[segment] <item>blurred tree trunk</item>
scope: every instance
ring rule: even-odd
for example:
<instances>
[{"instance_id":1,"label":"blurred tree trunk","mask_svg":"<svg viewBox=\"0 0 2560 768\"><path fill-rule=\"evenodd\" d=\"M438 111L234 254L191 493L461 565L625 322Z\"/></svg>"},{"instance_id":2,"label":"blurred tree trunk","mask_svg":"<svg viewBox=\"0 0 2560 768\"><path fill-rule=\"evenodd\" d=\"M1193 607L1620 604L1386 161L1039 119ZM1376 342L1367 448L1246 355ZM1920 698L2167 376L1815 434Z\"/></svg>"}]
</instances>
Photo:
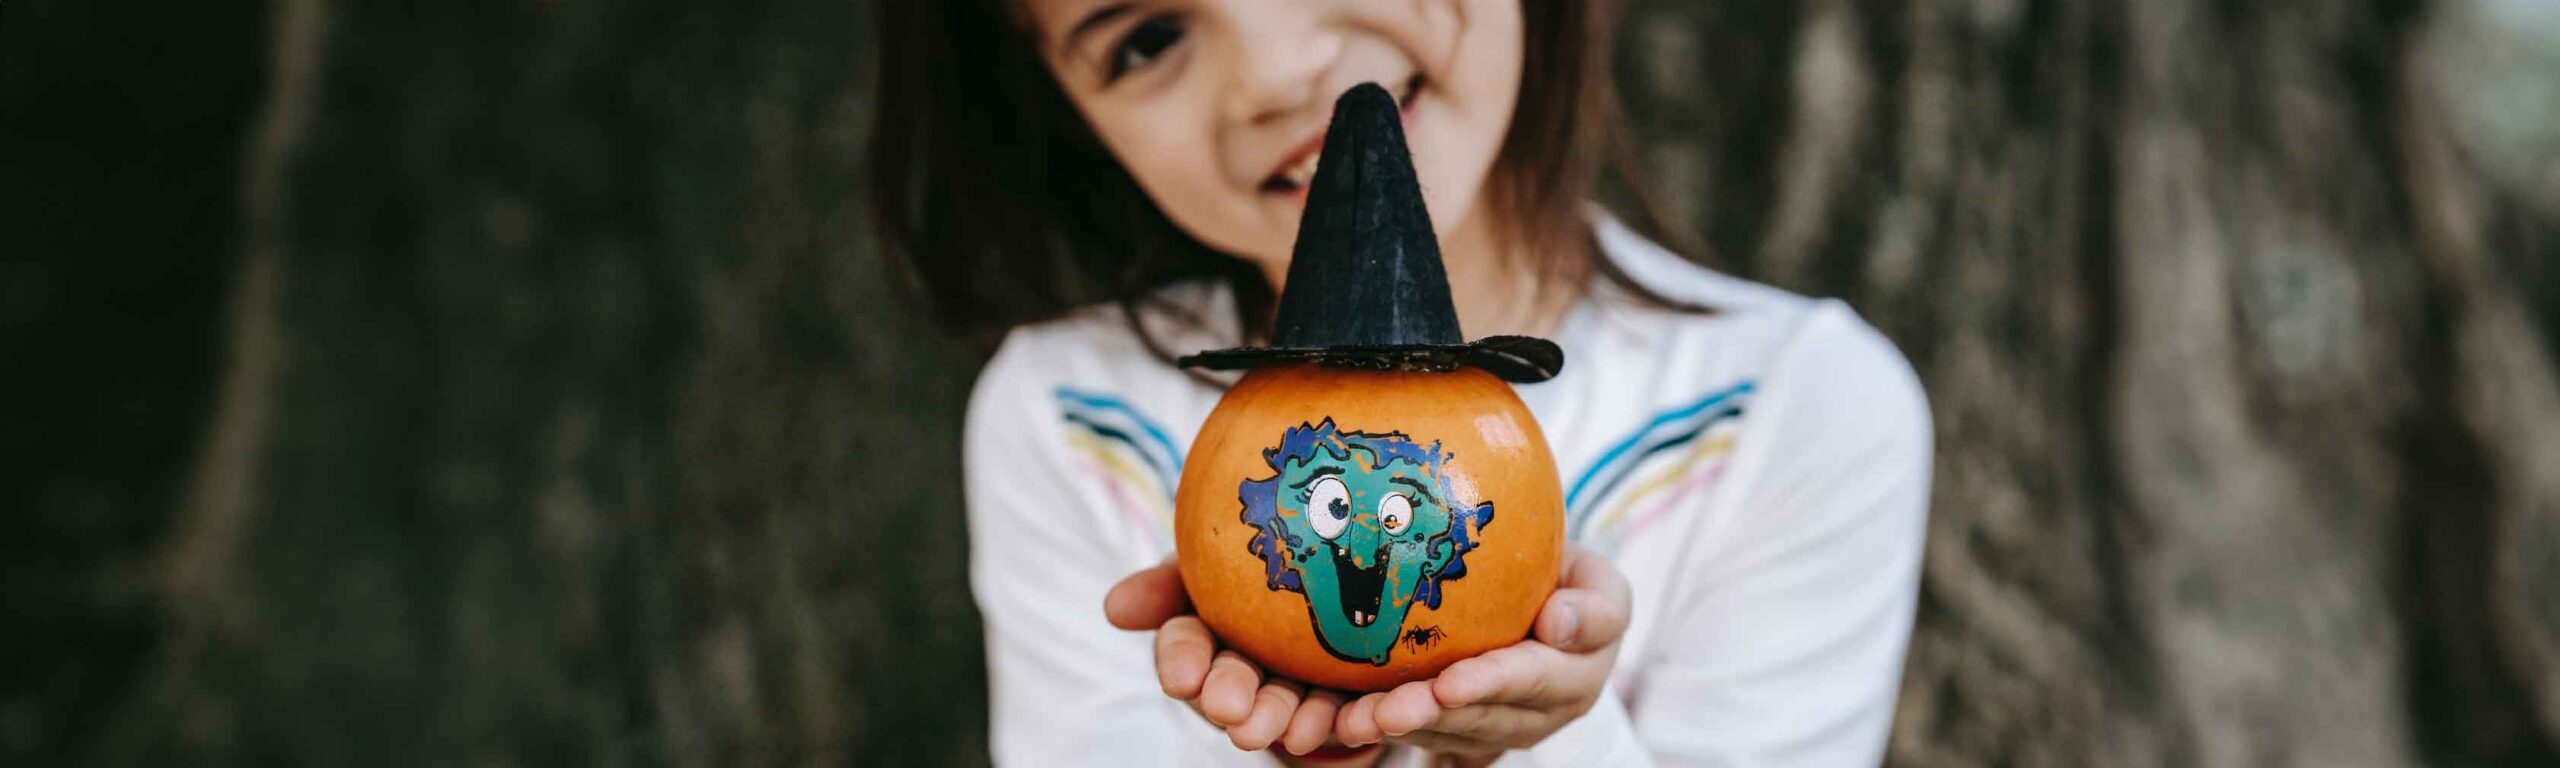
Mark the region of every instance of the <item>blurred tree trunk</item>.
<instances>
[{"instance_id":1,"label":"blurred tree trunk","mask_svg":"<svg viewBox=\"0 0 2560 768\"><path fill-rule=\"evenodd\" d=\"M2446 11L2416 2L1889 3L1823 0L1799 4L1637 2L1621 62L1651 181L1718 266L1814 294L1845 296L1900 343L1927 379L1940 429L1939 469L1921 615L1895 730L1894 761L1912 765L2552 765L2560 706L2560 387L2555 387L2552 263L2560 258L2560 219L2552 204L2492 184L2448 128L2448 84L2434 78L2422 36Z\"/></svg>"},{"instance_id":2,"label":"blurred tree trunk","mask_svg":"<svg viewBox=\"0 0 2560 768\"><path fill-rule=\"evenodd\" d=\"M145 671L10 698L0 739L15 748L28 711L115 715L98 733L63 731L89 763L715 763L931 765L982 763L982 673L958 516L956 424L971 364L883 299L853 196L867 99L865 8L852 2L474 4L418 10L337 0L281 0L270 8L263 102L247 130L238 268L227 318L199 300L180 309L227 340L216 399L193 406L183 358L156 403L179 403L159 446L197 440L191 408L211 413L195 459L140 460L117 526L73 549L107 576L42 575L158 596L71 617L114 637L74 660L112 669L147 644ZM2560 729L2560 286L2560 190L2517 184L2455 126L2440 58L2468 41L2443 32L2460 5L2401 2L1651 2L1634 2L1620 60L1651 188L1673 204L1672 232L1726 270L1851 301L1900 343L1929 381L1942 441L1925 595L1895 730L1894 761L1910 765L2550 765ZM106 498L67 470L31 492L70 540L66 498ZM144 355L201 341L167 327L136 336ZM126 559L166 530L158 567ZM149 497L185 488L172 516ZM10 41L30 17L9 3Z\"/></svg>"},{"instance_id":3,"label":"blurred tree trunk","mask_svg":"<svg viewBox=\"0 0 2560 768\"><path fill-rule=\"evenodd\" d=\"M162 569L174 633L123 737L98 747L110 761L161 764L981 764L982 674L958 508L958 413L974 365L888 303L862 231L855 157L866 118L868 9L859 3L507 3L425 8L334 0L283 0L274 7L271 93L248 141L246 253L214 428Z\"/></svg>"},{"instance_id":4,"label":"blurred tree trunk","mask_svg":"<svg viewBox=\"0 0 2560 768\"><path fill-rule=\"evenodd\" d=\"M241 233L235 211L243 127L259 105L263 27L256 3L216 0L148 10L154 24L132 24L138 10L122 0L8 0L0 3L0 373L0 510L6 510L6 536L0 536L0 599L12 626L0 636L0 765L76 765L84 747L105 739L136 688L149 684L146 664L169 625L150 573L202 437L227 328L217 320L238 262Z\"/></svg>"}]
</instances>

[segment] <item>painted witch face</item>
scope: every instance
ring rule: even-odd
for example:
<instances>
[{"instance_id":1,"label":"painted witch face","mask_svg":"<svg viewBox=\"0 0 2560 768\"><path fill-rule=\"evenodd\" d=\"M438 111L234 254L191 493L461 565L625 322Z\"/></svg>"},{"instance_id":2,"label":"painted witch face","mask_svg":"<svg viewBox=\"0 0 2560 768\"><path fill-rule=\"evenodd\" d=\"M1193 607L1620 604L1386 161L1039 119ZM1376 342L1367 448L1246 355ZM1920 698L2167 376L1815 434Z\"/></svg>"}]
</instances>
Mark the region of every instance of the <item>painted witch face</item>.
<instances>
[{"instance_id":1,"label":"painted witch face","mask_svg":"<svg viewBox=\"0 0 2560 768\"><path fill-rule=\"evenodd\" d=\"M1444 469L1449 458L1436 443L1424 449L1396 431L1380 434L1339 431L1329 418L1321 424L1288 429L1280 445L1263 453L1275 476L1241 483L1242 519L1259 530L1247 550L1265 560L1269 588L1304 594L1320 641L1329 652L1346 660L1382 665L1404 632L1403 623L1414 601L1437 609L1443 597L1443 582L1465 575L1464 554L1476 547L1483 528L1493 520L1493 503L1469 506L1453 497Z\"/></svg>"}]
</instances>

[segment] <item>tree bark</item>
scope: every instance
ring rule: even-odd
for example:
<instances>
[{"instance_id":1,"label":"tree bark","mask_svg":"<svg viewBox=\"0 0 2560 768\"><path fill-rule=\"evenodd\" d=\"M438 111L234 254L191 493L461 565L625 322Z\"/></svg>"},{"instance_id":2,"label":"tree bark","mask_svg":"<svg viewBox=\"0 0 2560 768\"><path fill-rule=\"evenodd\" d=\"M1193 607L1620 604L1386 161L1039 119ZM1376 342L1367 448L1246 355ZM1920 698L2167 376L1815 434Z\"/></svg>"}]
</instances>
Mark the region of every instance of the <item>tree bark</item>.
<instances>
[{"instance_id":1,"label":"tree bark","mask_svg":"<svg viewBox=\"0 0 2560 768\"><path fill-rule=\"evenodd\" d=\"M0 309L100 341L23 347L44 371L116 366L121 388L44 384L17 403L58 403L7 442L32 519L11 547L10 603L48 620L17 637L0 718L0 761L37 764L984 763L982 653L966 581L956 439L975 358L888 300L855 195L870 92L868 11L858 3L559 3L413 10L339 0L279 0L257 35L174 66L28 44L31 18L68 40L121 41L113 26L36 1L10 3L3 39L44 67L0 67L13 148L89 150L6 166L45 183L8 190L10 226L66 253L59 270L10 272ZM2397 1L1640 2L1630 6L1617 66L1647 177L1628 184L1668 204L1663 236L1725 271L1850 303L1895 339L1925 376L1940 433L1923 600L1890 749L1907 765L2548 765L2560 762L2560 130L2535 133L2530 94L2560 80L2560 64L2500 81L2488 50L2516 38L2489 4ZM192 145L19 117L90 114L23 73L120 72L119 96L175 68L241 86L151 115L224 129ZM91 273L169 289L154 323L118 326L119 304L22 300ZM133 145L157 147L112 182L76 182ZM131 233L181 229L205 210L216 223L166 247ZM156 177L196 192L131 195Z\"/></svg>"},{"instance_id":2,"label":"tree bark","mask_svg":"<svg viewBox=\"0 0 2560 768\"><path fill-rule=\"evenodd\" d=\"M957 501L957 419L975 360L923 328L886 297L853 194L867 97L864 7L844 3L516 5L431 11L331 0L286 0L275 7L271 94L253 130L244 209L249 236L214 430L166 552L164 586L174 626L125 740L97 747L111 762L384 764L567 763L969 764L983 762L982 674Z\"/></svg>"},{"instance_id":3,"label":"tree bark","mask_svg":"<svg viewBox=\"0 0 2560 768\"><path fill-rule=\"evenodd\" d=\"M2462 11L2398 2L1873 3L1832 0L1779 7L1637 3L1624 76L1657 190L1717 265L1808 293L1845 296L1900 343L1926 377L1939 425L1939 467L1921 613L1895 730L1894 761L1914 765L2052 764L2253 765L2550 764L2560 725L2554 527L2560 527L2560 387L2554 387L2551 261L2560 254L2560 222L2547 195L2495 185L2442 118L2466 84L2439 79L2425 35Z\"/></svg>"}]
</instances>

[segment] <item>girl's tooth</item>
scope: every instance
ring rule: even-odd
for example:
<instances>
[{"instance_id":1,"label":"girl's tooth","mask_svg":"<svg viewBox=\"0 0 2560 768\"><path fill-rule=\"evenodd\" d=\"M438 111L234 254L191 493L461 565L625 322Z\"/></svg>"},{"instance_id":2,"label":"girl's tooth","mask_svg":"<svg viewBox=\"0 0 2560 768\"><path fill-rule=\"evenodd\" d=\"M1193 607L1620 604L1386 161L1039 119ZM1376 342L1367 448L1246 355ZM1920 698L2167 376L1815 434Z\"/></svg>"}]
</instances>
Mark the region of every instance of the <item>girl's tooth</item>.
<instances>
[{"instance_id":1,"label":"girl's tooth","mask_svg":"<svg viewBox=\"0 0 2560 768\"><path fill-rule=\"evenodd\" d=\"M1287 177L1300 186L1304 186L1310 182L1319 158L1317 154L1310 154L1291 167Z\"/></svg>"}]
</instances>

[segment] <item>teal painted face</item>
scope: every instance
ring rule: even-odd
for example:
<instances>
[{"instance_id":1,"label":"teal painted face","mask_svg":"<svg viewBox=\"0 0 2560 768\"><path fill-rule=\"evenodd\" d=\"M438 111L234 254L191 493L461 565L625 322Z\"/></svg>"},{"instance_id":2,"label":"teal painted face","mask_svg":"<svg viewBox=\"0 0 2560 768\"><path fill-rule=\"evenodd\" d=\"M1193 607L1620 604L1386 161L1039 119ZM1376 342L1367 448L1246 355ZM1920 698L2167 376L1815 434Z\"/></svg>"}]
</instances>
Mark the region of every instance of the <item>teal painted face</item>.
<instances>
[{"instance_id":1,"label":"teal painted face","mask_svg":"<svg viewBox=\"0 0 2560 768\"><path fill-rule=\"evenodd\" d=\"M1492 518L1493 504L1467 506L1450 497L1443 454L1436 443L1424 449L1397 432L1378 434L1338 431L1329 418L1322 425L1290 428L1279 446L1264 452L1275 476L1241 484L1244 522L1261 529L1247 549L1265 560L1271 588L1304 594L1318 638L1328 651L1343 659L1383 666L1405 632L1403 625L1413 603L1440 606L1442 582L1464 574L1463 557Z\"/></svg>"}]
</instances>

